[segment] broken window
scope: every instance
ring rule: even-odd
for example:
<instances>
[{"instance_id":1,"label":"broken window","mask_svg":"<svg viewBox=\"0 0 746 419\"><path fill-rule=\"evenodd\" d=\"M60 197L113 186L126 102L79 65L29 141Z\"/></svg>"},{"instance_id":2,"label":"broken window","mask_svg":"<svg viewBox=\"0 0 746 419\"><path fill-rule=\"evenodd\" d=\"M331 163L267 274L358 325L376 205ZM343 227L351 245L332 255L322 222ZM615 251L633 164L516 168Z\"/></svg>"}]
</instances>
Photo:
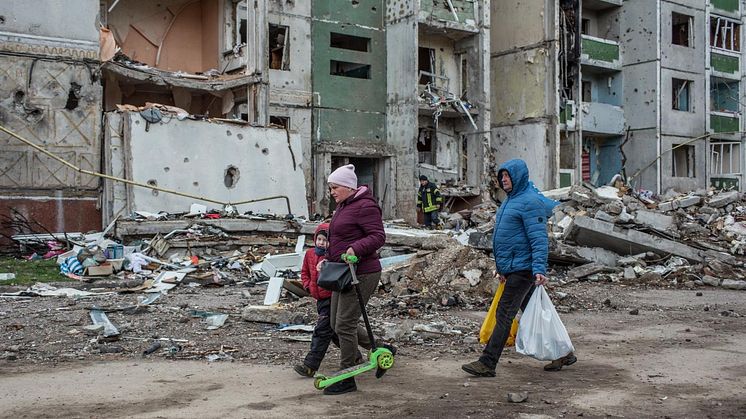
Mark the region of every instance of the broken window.
<instances>
[{"instance_id":1,"label":"broken window","mask_svg":"<svg viewBox=\"0 0 746 419\"><path fill-rule=\"evenodd\" d=\"M691 145L680 145L674 144L672 151L672 177L684 177L695 178L695 146Z\"/></svg>"},{"instance_id":2,"label":"broken window","mask_svg":"<svg viewBox=\"0 0 746 419\"><path fill-rule=\"evenodd\" d=\"M741 143L737 142L714 142L710 144L710 156L711 160L710 173L714 175L741 175Z\"/></svg>"},{"instance_id":3,"label":"broken window","mask_svg":"<svg viewBox=\"0 0 746 419\"><path fill-rule=\"evenodd\" d=\"M433 165L435 164L435 156L434 147L436 134L435 130L428 128L420 128L417 143L418 159L418 163L423 163Z\"/></svg>"},{"instance_id":4,"label":"broken window","mask_svg":"<svg viewBox=\"0 0 746 419\"><path fill-rule=\"evenodd\" d=\"M582 101L585 102L592 102L592 83L589 81L582 81Z\"/></svg>"},{"instance_id":5,"label":"broken window","mask_svg":"<svg viewBox=\"0 0 746 419\"><path fill-rule=\"evenodd\" d=\"M435 50L431 48L419 47L418 50L418 70L420 75L418 84L423 85L434 82L433 76L435 67Z\"/></svg>"},{"instance_id":6,"label":"broken window","mask_svg":"<svg viewBox=\"0 0 746 419\"><path fill-rule=\"evenodd\" d=\"M368 38L332 32L330 34L330 47L363 52L369 52L370 48L370 38Z\"/></svg>"},{"instance_id":7,"label":"broken window","mask_svg":"<svg viewBox=\"0 0 746 419\"><path fill-rule=\"evenodd\" d=\"M236 12L236 33L235 40L236 44L241 45L245 45L247 41L248 34L247 33L248 28L247 23L248 10L246 1L245 0L236 4L235 8Z\"/></svg>"},{"instance_id":8,"label":"broken window","mask_svg":"<svg viewBox=\"0 0 746 419\"><path fill-rule=\"evenodd\" d=\"M690 111L690 93L692 81L673 78L672 81L672 94L673 98L672 109L682 111Z\"/></svg>"},{"instance_id":9,"label":"broken window","mask_svg":"<svg viewBox=\"0 0 746 419\"><path fill-rule=\"evenodd\" d=\"M288 130L290 125L289 124L289 117L277 116L270 116L270 125L275 125L281 127L286 130Z\"/></svg>"},{"instance_id":10,"label":"broken window","mask_svg":"<svg viewBox=\"0 0 746 419\"><path fill-rule=\"evenodd\" d=\"M690 16L673 12L672 15L672 44L688 47L693 45L692 38L691 39L692 32L691 28L693 27L692 22L693 18Z\"/></svg>"},{"instance_id":11,"label":"broken window","mask_svg":"<svg viewBox=\"0 0 746 419\"><path fill-rule=\"evenodd\" d=\"M739 81L722 79L713 77L711 80L710 89L710 102L712 111L737 113L739 110Z\"/></svg>"},{"instance_id":12,"label":"broken window","mask_svg":"<svg viewBox=\"0 0 746 419\"><path fill-rule=\"evenodd\" d=\"M734 21L720 17L712 17L710 21L710 45L713 47L736 52L740 51L740 24Z\"/></svg>"},{"instance_id":13,"label":"broken window","mask_svg":"<svg viewBox=\"0 0 746 419\"><path fill-rule=\"evenodd\" d=\"M589 35L590 29L590 19L586 19L585 18L581 19L581 34L585 35Z\"/></svg>"},{"instance_id":14,"label":"broken window","mask_svg":"<svg viewBox=\"0 0 746 419\"><path fill-rule=\"evenodd\" d=\"M371 65L355 63L332 60L330 62L330 75L348 77L362 79L371 79Z\"/></svg>"},{"instance_id":15,"label":"broken window","mask_svg":"<svg viewBox=\"0 0 746 419\"><path fill-rule=\"evenodd\" d=\"M289 71L289 39L288 35L289 31L287 26L269 24L269 53L270 69Z\"/></svg>"}]
</instances>

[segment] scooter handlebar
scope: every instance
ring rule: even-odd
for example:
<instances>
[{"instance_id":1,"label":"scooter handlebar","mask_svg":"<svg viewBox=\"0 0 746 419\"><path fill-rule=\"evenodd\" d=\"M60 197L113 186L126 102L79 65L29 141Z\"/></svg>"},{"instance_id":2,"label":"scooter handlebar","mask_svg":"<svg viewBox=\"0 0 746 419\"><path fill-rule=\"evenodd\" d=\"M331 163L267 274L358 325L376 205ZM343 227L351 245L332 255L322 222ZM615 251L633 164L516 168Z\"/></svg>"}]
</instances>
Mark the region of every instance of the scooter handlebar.
<instances>
[{"instance_id":1,"label":"scooter handlebar","mask_svg":"<svg viewBox=\"0 0 746 419\"><path fill-rule=\"evenodd\" d=\"M349 264L354 264L358 263L359 259L357 256L348 254L344 252L341 256L342 261Z\"/></svg>"}]
</instances>

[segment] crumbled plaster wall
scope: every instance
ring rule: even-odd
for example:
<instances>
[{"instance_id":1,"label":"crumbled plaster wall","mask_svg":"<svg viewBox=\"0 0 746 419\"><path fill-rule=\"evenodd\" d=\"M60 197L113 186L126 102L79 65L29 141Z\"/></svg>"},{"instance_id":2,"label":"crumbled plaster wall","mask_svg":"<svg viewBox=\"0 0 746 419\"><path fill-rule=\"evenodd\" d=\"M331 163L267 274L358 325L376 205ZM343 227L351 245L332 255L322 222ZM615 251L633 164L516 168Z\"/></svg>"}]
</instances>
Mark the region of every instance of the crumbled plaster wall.
<instances>
[{"instance_id":1,"label":"crumbled plaster wall","mask_svg":"<svg viewBox=\"0 0 746 419\"><path fill-rule=\"evenodd\" d=\"M121 137L118 148L111 149L113 162L123 161L112 170L123 170L127 178L215 200L235 202L277 195L288 195L294 216L308 216L308 210L300 138L295 134L288 134L285 130L187 120L172 120L168 123L148 124L136 113L125 113L121 125L107 124L108 136L115 139L111 144L116 146L116 138ZM115 202L122 197L121 189L111 195L115 201L112 208L129 208L133 210L179 212L188 211L191 204L197 202L206 204L210 208L220 207L215 204L138 187L126 186L127 203ZM285 200L274 200L237 206L241 212L249 210L261 213L288 213ZM226 181L226 175L233 173L234 182ZM174 139L178 139L178 147L174 147Z\"/></svg>"}]
</instances>

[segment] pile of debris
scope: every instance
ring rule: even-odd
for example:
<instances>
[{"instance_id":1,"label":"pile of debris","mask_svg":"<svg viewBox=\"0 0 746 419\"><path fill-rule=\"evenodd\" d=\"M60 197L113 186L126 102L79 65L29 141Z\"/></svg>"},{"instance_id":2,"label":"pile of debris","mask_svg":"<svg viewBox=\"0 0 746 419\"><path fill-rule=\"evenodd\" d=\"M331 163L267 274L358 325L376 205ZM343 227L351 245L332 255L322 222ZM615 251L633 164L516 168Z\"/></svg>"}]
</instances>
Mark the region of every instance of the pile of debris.
<instances>
[{"instance_id":1,"label":"pile of debris","mask_svg":"<svg viewBox=\"0 0 746 419\"><path fill-rule=\"evenodd\" d=\"M738 191L700 191L684 195L670 194L658 202L649 194L632 194L624 187L605 186L597 188L580 185L549 192L546 195L562 201L550 221L551 234L550 261L565 265L580 265L567 271L563 282L581 280L636 281L642 283L692 286L705 284L734 289L746 289L746 267L743 256L746 251L746 204ZM469 244L484 250L491 250L491 231L470 234Z\"/></svg>"}]
</instances>

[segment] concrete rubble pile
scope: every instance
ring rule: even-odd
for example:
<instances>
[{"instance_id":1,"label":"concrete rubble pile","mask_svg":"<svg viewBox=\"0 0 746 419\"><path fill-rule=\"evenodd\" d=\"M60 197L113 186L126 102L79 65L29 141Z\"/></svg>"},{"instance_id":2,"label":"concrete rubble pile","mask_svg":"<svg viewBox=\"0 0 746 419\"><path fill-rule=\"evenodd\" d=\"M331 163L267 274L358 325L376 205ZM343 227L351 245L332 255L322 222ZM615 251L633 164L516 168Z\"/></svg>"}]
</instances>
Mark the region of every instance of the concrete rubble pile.
<instances>
[{"instance_id":1,"label":"concrete rubble pile","mask_svg":"<svg viewBox=\"0 0 746 419\"><path fill-rule=\"evenodd\" d=\"M746 249L746 203L743 195L736 191L700 191L684 195L670 193L658 200L648 196L627 194L627 189L608 186L596 188L581 185L550 192L546 194L561 201L550 220L550 260L561 273L561 265L576 265L567 271L561 282L584 280L633 281L663 285L680 285L691 287L698 285L710 285L733 289L746 289L746 268L744 264ZM485 250L491 249L491 232L470 234L469 244Z\"/></svg>"}]
</instances>

